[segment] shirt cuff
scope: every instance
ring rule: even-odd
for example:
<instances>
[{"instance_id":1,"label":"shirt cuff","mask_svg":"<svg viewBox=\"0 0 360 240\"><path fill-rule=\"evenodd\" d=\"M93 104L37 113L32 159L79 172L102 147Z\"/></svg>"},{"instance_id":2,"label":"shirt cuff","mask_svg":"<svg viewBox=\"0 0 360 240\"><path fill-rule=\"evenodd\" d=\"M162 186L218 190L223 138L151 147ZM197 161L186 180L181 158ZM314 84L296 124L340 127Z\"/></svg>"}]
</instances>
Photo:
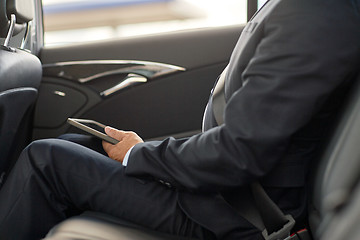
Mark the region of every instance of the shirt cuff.
<instances>
[{"instance_id":1,"label":"shirt cuff","mask_svg":"<svg viewBox=\"0 0 360 240\"><path fill-rule=\"evenodd\" d=\"M127 166L129 159L129 157L130 153L134 146L130 148L127 152L123 160L122 164L123 166Z\"/></svg>"}]
</instances>

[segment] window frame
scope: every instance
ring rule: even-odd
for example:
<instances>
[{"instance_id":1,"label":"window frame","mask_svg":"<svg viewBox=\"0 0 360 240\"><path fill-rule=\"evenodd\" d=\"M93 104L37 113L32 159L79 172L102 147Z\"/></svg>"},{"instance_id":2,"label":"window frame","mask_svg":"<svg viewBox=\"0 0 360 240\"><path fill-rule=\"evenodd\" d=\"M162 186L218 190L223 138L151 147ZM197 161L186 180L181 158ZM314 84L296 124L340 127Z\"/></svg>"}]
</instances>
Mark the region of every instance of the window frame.
<instances>
[{"instance_id":1,"label":"window frame","mask_svg":"<svg viewBox=\"0 0 360 240\"><path fill-rule=\"evenodd\" d=\"M34 0L35 2L35 12L36 12L34 21L36 21L36 34L35 41L36 41L33 46L33 50L35 54L38 54L40 51L44 46L44 35L45 33L44 28L43 9L42 0ZM249 21L254 14L255 14L258 9L258 4L259 0L247 0L247 21Z\"/></svg>"},{"instance_id":2,"label":"window frame","mask_svg":"<svg viewBox=\"0 0 360 240\"><path fill-rule=\"evenodd\" d=\"M258 9L258 0L248 0L247 3L247 21L249 21L256 12Z\"/></svg>"}]
</instances>

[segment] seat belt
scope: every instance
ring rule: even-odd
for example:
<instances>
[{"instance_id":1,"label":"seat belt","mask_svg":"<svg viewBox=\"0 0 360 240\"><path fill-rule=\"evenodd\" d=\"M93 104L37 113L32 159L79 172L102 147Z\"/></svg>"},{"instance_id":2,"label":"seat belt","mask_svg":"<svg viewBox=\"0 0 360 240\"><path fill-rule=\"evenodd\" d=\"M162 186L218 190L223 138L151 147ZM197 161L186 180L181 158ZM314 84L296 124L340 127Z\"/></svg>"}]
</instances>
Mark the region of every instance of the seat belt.
<instances>
[{"instance_id":1,"label":"seat belt","mask_svg":"<svg viewBox=\"0 0 360 240\"><path fill-rule=\"evenodd\" d=\"M244 199L242 208L237 209L239 214L261 231L265 240L310 240L311 238L306 229L302 230L295 234L290 235L291 231L295 224L295 219L290 215L285 215L282 211L272 200L265 191L260 182L251 183L251 191L254 198ZM224 122L224 112L226 104L225 91L225 81L228 65L220 76L213 91L212 102L212 108L215 120L220 127Z\"/></svg>"}]
</instances>

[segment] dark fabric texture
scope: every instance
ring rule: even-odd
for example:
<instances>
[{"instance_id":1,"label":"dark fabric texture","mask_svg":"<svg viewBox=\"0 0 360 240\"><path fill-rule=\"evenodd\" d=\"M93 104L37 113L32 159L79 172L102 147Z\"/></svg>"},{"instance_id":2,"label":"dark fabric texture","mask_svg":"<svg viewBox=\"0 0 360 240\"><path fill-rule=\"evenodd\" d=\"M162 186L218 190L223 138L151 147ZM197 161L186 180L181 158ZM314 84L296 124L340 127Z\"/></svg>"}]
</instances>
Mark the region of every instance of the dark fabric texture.
<instances>
[{"instance_id":1,"label":"dark fabric texture","mask_svg":"<svg viewBox=\"0 0 360 240\"><path fill-rule=\"evenodd\" d=\"M23 152L4 187L0 190L0 236L2 240L24 239L29 240L43 238L51 227L67 218L81 213L87 210L102 212L145 227L180 236L196 237L202 239L212 239L213 235L188 218L179 207L177 199L178 195L176 191L156 182L145 181L132 177L124 176L124 168L121 163L114 161L103 155L80 145L65 140L49 139L34 142Z\"/></svg>"},{"instance_id":2,"label":"dark fabric texture","mask_svg":"<svg viewBox=\"0 0 360 240\"><path fill-rule=\"evenodd\" d=\"M268 193L286 213L292 213L299 222L306 212L306 191L305 186L309 167L318 161L318 153L331 130L332 123L341 105L341 101L359 69L360 47L360 25L359 1L347 0L288 0L284 1L270 0L245 28L231 57L225 81L225 95L227 103L224 115L225 124L217 127L212 114L210 101L205 115L204 132L188 139L175 139L171 138L158 142L149 142L136 145L130 155L130 160L125 172L129 176L156 179L168 182L177 188L204 194L214 194L218 196L237 196L239 201L232 200L232 207L241 202L241 195L237 191L252 182L259 180L264 184ZM224 218L233 219L234 226L239 220L224 212L221 219L211 217L212 211L207 211L194 217L202 225L211 227L218 237L223 237L224 230L220 226ZM179 198L185 212L191 216L195 211L197 199L185 197L180 193Z\"/></svg>"}]
</instances>

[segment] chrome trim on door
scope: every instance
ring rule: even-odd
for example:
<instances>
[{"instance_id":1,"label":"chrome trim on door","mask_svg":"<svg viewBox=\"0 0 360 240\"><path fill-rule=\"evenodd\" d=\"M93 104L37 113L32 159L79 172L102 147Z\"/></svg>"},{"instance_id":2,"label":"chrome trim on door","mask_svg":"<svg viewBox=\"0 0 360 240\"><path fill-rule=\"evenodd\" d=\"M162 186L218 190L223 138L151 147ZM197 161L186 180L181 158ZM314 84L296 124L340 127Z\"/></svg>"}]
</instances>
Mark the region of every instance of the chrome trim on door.
<instances>
[{"instance_id":1,"label":"chrome trim on door","mask_svg":"<svg viewBox=\"0 0 360 240\"><path fill-rule=\"evenodd\" d=\"M145 83L147 82L147 78L144 77L136 74L129 74L125 79L118 84L111 88L104 91L100 93L101 96L106 97L116 92L127 88L141 83Z\"/></svg>"},{"instance_id":2,"label":"chrome trim on door","mask_svg":"<svg viewBox=\"0 0 360 240\"><path fill-rule=\"evenodd\" d=\"M142 76L148 79L151 79L186 70L185 68L168 64L154 62L131 60L93 60L89 61L80 61L62 62L51 64L43 64L43 72L44 76L55 77L59 77L70 80L76 81L80 83L84 83L107 76L121 74L134 74Z\"/></svg>"}]
</instances>

